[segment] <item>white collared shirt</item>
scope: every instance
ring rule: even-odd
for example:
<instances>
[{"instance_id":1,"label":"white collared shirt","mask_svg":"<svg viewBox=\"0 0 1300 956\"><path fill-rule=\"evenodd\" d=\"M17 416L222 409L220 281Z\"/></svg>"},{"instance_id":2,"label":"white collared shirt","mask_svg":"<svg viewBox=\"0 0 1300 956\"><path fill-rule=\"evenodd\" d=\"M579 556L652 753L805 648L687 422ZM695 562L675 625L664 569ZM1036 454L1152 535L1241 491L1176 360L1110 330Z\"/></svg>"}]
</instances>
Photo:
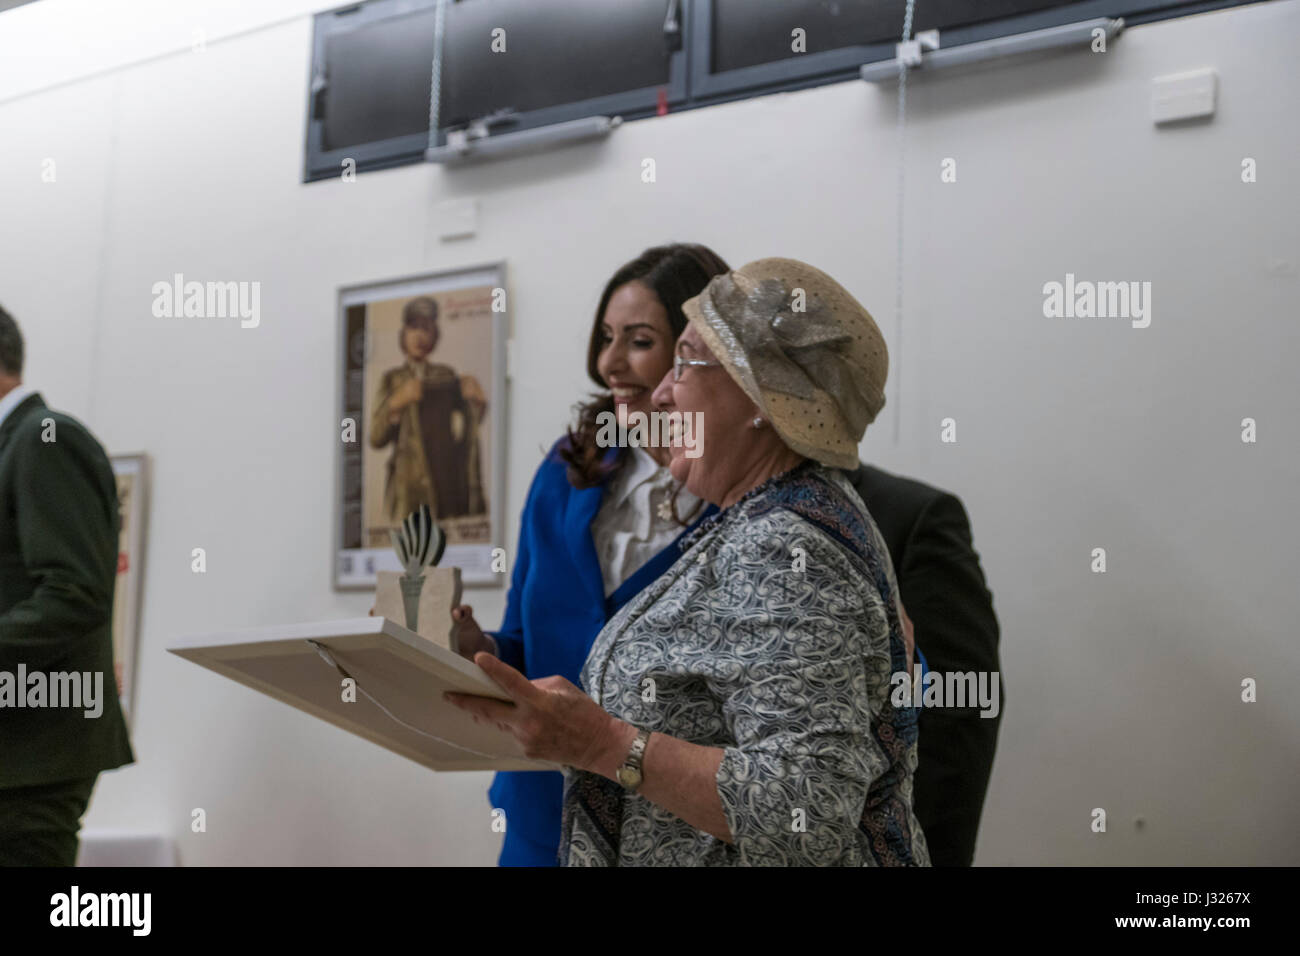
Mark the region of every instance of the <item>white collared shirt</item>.
<instances>
[{"instance_id":1,"label":"white collared shirt","mask_svg":"<svg viewBox=\"0 0 1300 956\"><path fill-rule=\"evenodd\" d=\"M35 392L24 385L20 384L0 398L0 426L17 405Z\"/></svg>"},{"instance_id":2,"label":"white collared shirt","mask_svg":"<svg viewBox=\"0 0 1300 956\"><path fill-rule=\"evenodd\" d=\"M619 474L608 488L600 509L592 525L592 532L602 573L607 598L652 558L676 539L685 529L670 516L665 518L661 512L678 486L666 466L661 466L642 448L633 447ZM677 494L676 512L685 521L691 521L699 500L683 488Z\"/></svg>"}]
</instances>

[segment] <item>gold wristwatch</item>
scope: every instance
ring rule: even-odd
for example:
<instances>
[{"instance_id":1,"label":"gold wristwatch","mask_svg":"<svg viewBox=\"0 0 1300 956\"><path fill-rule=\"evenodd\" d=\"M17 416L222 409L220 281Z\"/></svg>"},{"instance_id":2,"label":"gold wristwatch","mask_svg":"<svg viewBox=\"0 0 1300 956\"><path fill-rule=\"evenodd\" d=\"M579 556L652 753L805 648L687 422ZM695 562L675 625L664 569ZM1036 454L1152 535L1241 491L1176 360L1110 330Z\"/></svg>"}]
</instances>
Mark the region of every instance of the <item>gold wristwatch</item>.
<instances>
[{"instance_id":1,"label":"gold wristwatch","mask_svg":"<svg viewBox=\"0 0 1300 956\"><path fill-rule=\"evenodd\" d=\"M631 792L637 792L643 781L642 764L649 738L652 732L646 729L640 729L628 752L623 764L617 769L616 774L617 781L626 789Z\"/></svg>"}]
</instances>

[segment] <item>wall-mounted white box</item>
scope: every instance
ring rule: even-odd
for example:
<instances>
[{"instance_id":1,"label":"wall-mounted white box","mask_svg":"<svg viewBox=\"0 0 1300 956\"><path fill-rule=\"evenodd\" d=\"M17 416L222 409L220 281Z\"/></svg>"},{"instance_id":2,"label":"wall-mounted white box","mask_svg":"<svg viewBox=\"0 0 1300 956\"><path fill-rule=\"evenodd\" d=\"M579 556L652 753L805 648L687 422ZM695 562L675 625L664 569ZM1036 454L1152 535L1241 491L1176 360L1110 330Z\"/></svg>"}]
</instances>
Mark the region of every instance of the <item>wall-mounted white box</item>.
<instances>
[{"instance_id":1,"label":"wall-mounted white box","mask_svg":"<svg viewBox=\"0 0 1300 956\"><path fill-rule=\"evenodd\" d=\"M1216 106L1217 84L1217 72L1213 67L1157 77L1152 80L1151 110L1153 122L1158 124L1214 115Z\"/></svg>"},{"instance_id":2,"label":"wall-mounted white box","mask_svg":"<svg viewBox=\"0 0 1300 956\"><path fill-rule=\"evenodd\" d=\"M477 233L478 223L478 203L476 199L456 199L439 203L435 211L435 219L440 240L448 240L473 237Z\"/></svg>"}]
</instances>

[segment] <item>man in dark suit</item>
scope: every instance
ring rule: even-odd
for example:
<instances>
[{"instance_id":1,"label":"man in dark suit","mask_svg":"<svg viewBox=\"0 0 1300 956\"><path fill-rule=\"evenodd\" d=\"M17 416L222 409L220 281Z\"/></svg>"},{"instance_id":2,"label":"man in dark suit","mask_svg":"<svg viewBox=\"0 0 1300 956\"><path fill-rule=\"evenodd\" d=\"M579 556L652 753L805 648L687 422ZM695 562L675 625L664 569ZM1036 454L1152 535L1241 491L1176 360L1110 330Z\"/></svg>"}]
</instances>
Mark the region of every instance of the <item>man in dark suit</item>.
<instances>
[{"instance_id":1,"label":"man in dark suit","mask_svg":"<svg viewBox=\"0 0 1300 956\"><path fill-rule=\"evenodd\" d=\"M22 386L23 339L15 321L0 307L0 865L72 866L76 859L79 826L99 772L134 761L114 679L111 627L120 522L114 477L103 448L77 420L47 408L39 395Z\"/></svg>"},{"instance_id":2,"label":"man in dark suit","mask_svg":"<svg viewBox=\"0 0 1300 956\"><path fill-rule=\"evenodd\" d=\"M922 483L863 465L848 475L883 535L896 573L901 600L914 627L914 639L932 671L944 674L951 672L999 672L999 629L963 505L957 497ZM991 772L1001 714L1001 679L997 717L981 717L979 708L921 708L919 716L918 766L914 779L915 808L935 866L968 866L972 863L980 817Z\"/></svg>"}]
</instances>

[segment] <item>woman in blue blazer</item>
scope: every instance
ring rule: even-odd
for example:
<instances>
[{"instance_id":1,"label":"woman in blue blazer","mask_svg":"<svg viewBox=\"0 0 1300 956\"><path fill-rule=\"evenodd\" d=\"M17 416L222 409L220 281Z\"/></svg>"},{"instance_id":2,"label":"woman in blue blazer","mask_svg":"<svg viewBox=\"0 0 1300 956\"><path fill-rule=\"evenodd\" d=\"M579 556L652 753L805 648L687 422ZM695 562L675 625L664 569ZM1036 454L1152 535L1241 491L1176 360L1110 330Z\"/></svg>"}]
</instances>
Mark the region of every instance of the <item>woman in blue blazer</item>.
<instances>
[{"instance_id":1,"label":"woman in blue blazer","mask_svg":"<svg viewBox=\"0 0 1300 956\"><path fill-rule=\"evenodd\" d=\"M649 453L660 464L667 464L666 447L635 452L625 447L602 448L597 441L601 413L654 411L650 396L671 367L676 339L686 325L681 303L701 292L714 276L730 271L726 263L708 248L684 243L652 248L619 269L606 285L597 308L588 348L588 375L604 392L578 408L578 423L550 449L533 479L524 508L504 621L499 630L487 635L478 627L468 606L456 608L461 653L470 659L480 650L489 650L531 678L560 675L580 686L580 672L596 635L620 607L666 570L679 556L673 540L633 570L639 552L630 545L617 546L609 535L603 570L594 535L599 516L601 529L649 525L648 516L629 509L647 509L645 496L611 500L611 488L624 489L635 467L641 475L652 464L633 455ZM499 862L502 866L553 866L557 864L563 784L560 772L498 772L489 793L490 804L506 813L506 839ZM677 520L682 535L708 512L700 509Z\"/></svg>"}]
</instances>

